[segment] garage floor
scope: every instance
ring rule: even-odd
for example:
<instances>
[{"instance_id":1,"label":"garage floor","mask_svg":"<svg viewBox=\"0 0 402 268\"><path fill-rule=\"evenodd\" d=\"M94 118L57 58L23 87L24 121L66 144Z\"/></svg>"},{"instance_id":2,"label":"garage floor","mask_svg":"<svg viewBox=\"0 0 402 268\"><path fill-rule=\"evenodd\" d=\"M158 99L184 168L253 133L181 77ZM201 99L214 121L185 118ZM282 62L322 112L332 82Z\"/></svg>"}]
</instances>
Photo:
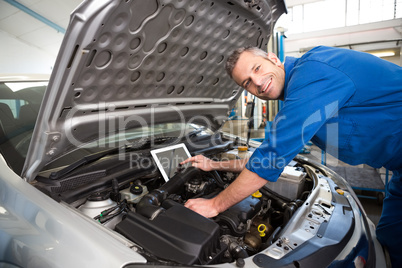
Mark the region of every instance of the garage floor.
<instances>
[{"instance_id":1,"label":"garage floor","mask_svg":"<svg viewBox=\"0 0 402 268\"><path fill-rule=\"evenodd\" d=\"M326 165L331 168L347 180L351 184L353 188L358 188L383 189L385 180L385 169L378 170L366 165L351 166L327 154L326 157ZM377 191L363 191L356 189L355 190L368 216L375 225L377 225L382 211L382 206L377 199ZM239 119L237 120L230 120L224 125L223 130L230 133L247 138L247 120L243 119ZM309 153L303 155L317 162L321 162L322 154L320 149L313 145L307 148ZM263 126L261 126L257 129L252 129L250 135L251 138L261 139L265 137L265 130ZM392 174L388 175L390 179Z\"/></svg>"}]
</instances>

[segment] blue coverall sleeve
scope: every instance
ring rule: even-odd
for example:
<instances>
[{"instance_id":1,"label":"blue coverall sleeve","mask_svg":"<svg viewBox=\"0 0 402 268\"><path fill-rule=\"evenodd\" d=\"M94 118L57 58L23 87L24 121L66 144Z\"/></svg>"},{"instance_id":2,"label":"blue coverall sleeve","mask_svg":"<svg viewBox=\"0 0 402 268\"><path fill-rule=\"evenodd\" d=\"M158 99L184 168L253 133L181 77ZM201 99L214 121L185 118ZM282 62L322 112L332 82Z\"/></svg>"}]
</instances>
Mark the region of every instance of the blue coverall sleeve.
<instances>
[{"instance_id":1,"label":"blue coverall sleeve","mask_svg":"<svg viewBox=\"0 0 402 268\"><path fill-rule=\"evenodd\" d=\"M355 92L355 85L349 77L337 69L324 63L309 60L299 64L291 72L283 107L276 116L268 135L260 147L256 149L246 165L247 169L270 181L276 181L285 167L298 153L303 147L325 123L330 118L336 116L338 110L345 105Z\"/></svg>"}]
</instances>

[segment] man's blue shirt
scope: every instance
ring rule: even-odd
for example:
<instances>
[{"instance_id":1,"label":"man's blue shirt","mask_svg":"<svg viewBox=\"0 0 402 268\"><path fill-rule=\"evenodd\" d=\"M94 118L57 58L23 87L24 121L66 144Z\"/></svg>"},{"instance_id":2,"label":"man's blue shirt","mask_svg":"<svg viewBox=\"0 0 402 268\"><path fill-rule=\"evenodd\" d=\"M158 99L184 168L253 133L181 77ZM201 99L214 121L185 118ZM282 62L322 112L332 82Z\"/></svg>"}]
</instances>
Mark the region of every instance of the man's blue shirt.
<instances>
[{"instance_id":1,"label":"man's blue shirt","mask_svg":"<svg viewBox=\"0 0 402 268\"><path fill-rule=\"evenodd\" d=\"M300 58L287 57L284 65L285 69L284 105L277 115L268 136L257 150L253 154L245 167L251 171L268 180L276 181L285 165L291 161L309 140L332 155L345 162L352 165L367 164L375 168L383 167L393 170L402 170L402 68L396 65L366 53L344 49L325 47L316 47Z\"/></svg>"}]
</instances>

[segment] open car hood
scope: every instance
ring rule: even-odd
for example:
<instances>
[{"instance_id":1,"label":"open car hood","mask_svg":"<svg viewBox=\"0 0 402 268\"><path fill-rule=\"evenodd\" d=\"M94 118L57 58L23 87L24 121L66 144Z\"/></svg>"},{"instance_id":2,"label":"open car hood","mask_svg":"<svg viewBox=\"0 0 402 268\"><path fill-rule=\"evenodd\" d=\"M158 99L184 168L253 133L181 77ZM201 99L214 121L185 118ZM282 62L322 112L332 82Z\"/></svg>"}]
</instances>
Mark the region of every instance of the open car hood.
<instances>
[{"instance_id":1,"label":"open car hood","mask_svg":"<svg viewBox=\"0 0 402 268\"><path fill-rule=\"evenodd\" d=\"M225 72L224 65L229 52L238 47L249 45L266 48L275 22L286 10L283 0L240 0L220 1L198 0L89 0L83 2L73 13L45 94L34 131L22 175L27 181L32 181L40 170L48 163L68 152L86 143L126 129L158 123L171 122L193 122L215 130L220 129L243 90L233 82Z\"/></svg>"}]
</instances>

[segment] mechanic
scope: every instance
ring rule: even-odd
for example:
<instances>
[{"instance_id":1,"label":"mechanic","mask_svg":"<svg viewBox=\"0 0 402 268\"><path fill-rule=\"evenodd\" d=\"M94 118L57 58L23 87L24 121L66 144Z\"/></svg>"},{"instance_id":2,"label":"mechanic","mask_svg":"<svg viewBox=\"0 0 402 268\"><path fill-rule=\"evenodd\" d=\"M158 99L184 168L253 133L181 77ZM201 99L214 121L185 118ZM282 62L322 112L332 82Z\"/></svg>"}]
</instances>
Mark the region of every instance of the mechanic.
<instances>
[{"instance_id":1,"label":"mechanic","mask_svg":"<svg viewBox=\"0 0 402 268\"><path fill-rule=\"evenodd\" d=\"M367 164L375 168L385 167L393 172L393 176L389 183L380 221L377 227L377 238L389 250L393 267L402 267L402 256L400 248L402 244L402 151L402 68L396 65L366 53L343 49L320 46L312 49L300 58L287 57L283 65L274 53L266 53L258 48L248 47L235 50L227 60L226 70L236 83L262 100L284 100L283 107L276 116L270 131L263 143L255 151L248 160L237 160L217 162L200 155L187 159L183 163L192 162L192 165L206 171L213 170L221 170L241 172L236 180L216 197L211 199L190 199L184 205L206 217L214 217L245 198L266 184L267 180L276 181L285 167L297 154L309 140L328 153L351 165Z\"/></svg>"}]
</instances>

